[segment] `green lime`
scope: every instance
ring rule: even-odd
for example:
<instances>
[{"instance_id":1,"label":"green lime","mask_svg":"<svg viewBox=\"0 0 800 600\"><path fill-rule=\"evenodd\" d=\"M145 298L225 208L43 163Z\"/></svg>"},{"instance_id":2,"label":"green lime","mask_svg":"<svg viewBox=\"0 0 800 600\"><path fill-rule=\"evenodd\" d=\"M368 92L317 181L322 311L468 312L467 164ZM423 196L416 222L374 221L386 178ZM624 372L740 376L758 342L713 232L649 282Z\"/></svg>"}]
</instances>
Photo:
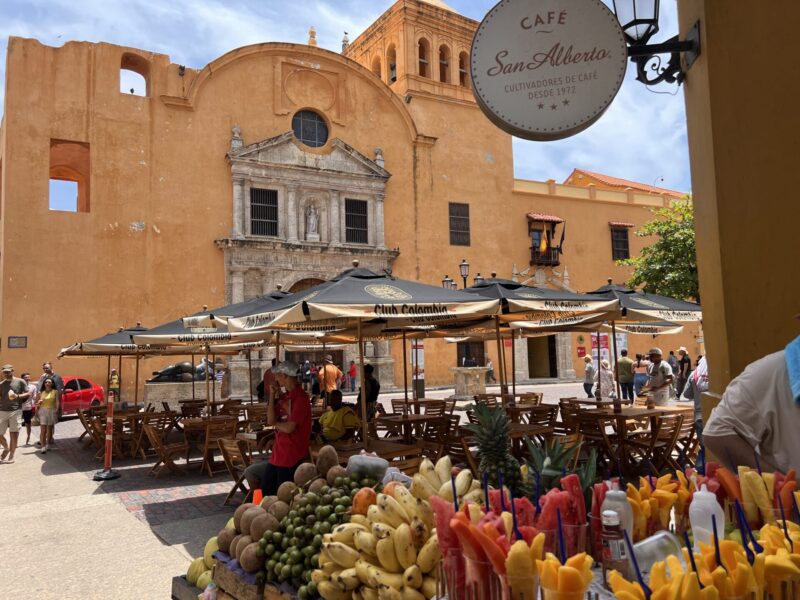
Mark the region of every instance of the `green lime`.
<instances>
[{"instance_id":1,"label":"green lime","mask_svg":"<svg viewBox=\"0 0 800 600\"><path fill-rule=\"evenodd\" d=\"M309 582L306 586L307 592L309 596L313 597L317 595L317 588L316 584L312 581L313 582Z\"/></svg>"},{"instance_id":2,"label":"green lime","mask_svg":"<svg viewBox=\"0 0 800 600\"><path fill-rule=\"evenodd\" d=\"M305 586L301 586L298 590L298 597L302 600L306 600L309 596L307 586L303 585Z\"/></svg>"}]
</instances>

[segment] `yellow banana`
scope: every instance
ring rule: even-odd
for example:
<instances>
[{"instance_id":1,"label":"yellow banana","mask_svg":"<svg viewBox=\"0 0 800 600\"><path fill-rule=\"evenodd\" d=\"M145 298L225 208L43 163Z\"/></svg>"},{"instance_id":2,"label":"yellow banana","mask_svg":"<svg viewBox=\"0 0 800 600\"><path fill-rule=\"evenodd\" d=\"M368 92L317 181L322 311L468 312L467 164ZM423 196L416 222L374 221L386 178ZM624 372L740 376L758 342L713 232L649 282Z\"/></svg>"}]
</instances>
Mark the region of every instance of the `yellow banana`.
<instances>
[{"instance_id":1,"label":"yellow banana","mask_svg":"<svg viewBox=\"0 0 800 600\"><path fill-rule=\"evenodd\" d=\"M464 496L468 492L470 491L470 487L473 480L472 472L467 468L461 470L455 478L456 494L460 497Z\"/></svg>"},{"instance_id":2,"label":"yellow banana","mask_svg":"<svg viewBox=\"0 0 800 600\"><path fill-rule=\"evenodd\" d=\"M367 516L371 524L379 523L383 523L392 527L396 527L396 525L390 520L388 516L385 512L378 504L374 504L369 507Z\"/></svg>"},{"instance_id":3,"label":"yellow banana","mask_svg":"<svg viewBox=\"0 0 800 600\"><path fill-rule=\"evenodd\" d=\"M436 578L429 576L424 576L422 584L420 590L425 598L429 600L437 595L437 587Z\"/></svg>"},{"instance_id":4,"label":"yellow banana","mask_svg":"<svg viewBox=\"0 0 800 600\"><path fill-rule=\"evenodd\" d=\"M453 495L453 487L452 483L450 479L449 479L443 483L439 489L436 494L444 499L452 502L454 498Z\"/></svg>"},{"instance_id":5,"label":"yellow banana","mask_svg":"<svg viewBox=\"0 0 800 600\"><path fill-rule=\"evenodd\" d=\"M369 531L358 531L354 533L353 544L356 550L360 551L363 554L367 554L371 556L377 556L376 551L376 546L378 539Z\"/></svg>"},{"instance_id":6,"label":"yellow banana","mask_svg":"<svg viewBox=\"0 0 800 600\"><path fill-rule=\"evenodd\" d=\"M415 517L420 517L418 510L417 500L406 487L402 485L398 485L394 489L393 497L400 504L411 521Z\"/></svg>"},{"instance_id":7,"label":"yellow banana","mask_svg":"<svg viewBox=\"0 0 800 600\"><path fill-rule=\"evenodd\" d=\"M361 583L366 586L369 585L372 565L363 560L357 560L354 569L355 569L356 575Z\"/></svg>"},{"instance_id":8,"label":"yellow banana","mask_svg":"<svg viewBox=\"0 0 800 600\"><path fill-rule=\"evenodd\" d=\"M356 573L356 568L350 568L341 571L337 578L337 583L339 587L346 591L353 591L360 585L360 581Z\"/></svg>"},{"instance_id":9,"label":"yellow banana","mask_svg":"<svg viewBox=\"0 0 800 600\"><path fill-rule=\"evenodd\" d=\"M328 575L324 571L320 569L314 569L311 574L311 581L317 584L323 581L328 581L329 579Z\"/></svg>"},{"instance_id":10,"label":"yellow banana","mask_svg":"<svg viewBox=\"0 0 800 600\"><path fill-rule=\"evenodd\" d=\"M482 485L479 479L473 478L471 483L470 486L470 490L468 491L473 491L477 490L482 492Z\"/></svg>"},{"instance_id":11,"label":"yellow banana","mask_svg":"<svg viewBox=\"0 0 800 600\"><path fill-rule=\"evenodd\" d=\"M377 495L377 501L378 505L383 511L386 516L389 520L389 524L396 528L405 523L409 523L411 519L398 501L391 496L382 493Z\"/></svg>"},{"instance_id":12,"label":"yellow banana","mask_svg":"<svg viewBox=\"0 0 800 600\"><path fill-rule=\"evenodd\" d=\"M472 490L466 493L460 501L460 504L466 502L474 503L478 505L483 505L485 500L483 490L479 489L477 490Z\"/></svg>"},{"instance_id":13,"label":"yellow banana","mask_svg":"<svg viewBox=\"0 0 800 600\"><path fill-rule=\"evenodd\" d=\"M439 459L435 465L435 471L440 481L440 485L446 482L450 482L451 477L452 463L448 454Z\"/></svg>"},{"instance_id":14,"label":"yellow banana","mask_svg":"<svg viewBox=\"0 0 800 600\"><path fill-rule=\"evenodd\" d=\"M414 543L410 526L403 522L395 531L392 537L395 553L398 561L404 570L416 563L416 558L417 552Z\"/></svg>"},{"instance_id":15,"label":"yellow banana","mask_svg":"<svg viewBox=\"0 0 800 600\"><path fill-rule=\"evenodd\" d=\"M358 559L360 558L360 553L347 545L340 542L331 542L327 544L323 544L323 547L334 562L346 569L353 567Z\"/></svg>"},{"instance_id":16,"label":"yellow banana","mask_svg":"<svg viewBox=\"0 0 800 600\"><path fill-rule=\"evenodd\" d=\"M371 528L373 535L379 540L383 539L390 536L394 533L395 529L390 525L386 524L382 522L373 522Z\"/></svg>"},{"instance_id":17,"label":"yellow banana","mask_svg":"<svg viewBox=\"0 0 800 600\"><path fill-rule=\"evenodd\" d=\"M436 486L432 485L429 480L419 473L418 473L413 476L412 484L410 490L413 495L419 499L426 500L432 495L437 495L440 484Z\"/></svg>"},{"instance_id":18,"label":"yellow banana","mask_svg":"<svg viewBox=\"0 0 800 600\"><path fill-rule=\"evenodd\" d=\"M403 575L400 573L391 573L379 567L373 567L370 571L371 575L370 582L370 587L378 589L380 585L386 585L398 589L403 586Z\"/></svg>"},{"instance_id":19,"label":"yellow banana","mask_svg":"<svg viewBox=\"0 0 800 600\"><path fill-rule=\"evenodd\" d=\"M379 540L376 546L376 550L378 559L385 570L392 573L401 573L404 569L401 565L396 554L393 538L393 536L389 536L389 537Z\"/></svg>"},{"instance_id":20,"label":"yellow banana","mask_svg":"<svg viewBox=\"0 0 800 600\"><path fill-rule=\"evenodd\" d=\"M433 510L429 502L425 500L417 498L416 502L417 504L417 514L421 520L425 523L429 530L433 530L435 526L435 518Z\"/></svg>"},{"instance_id":21,"label":"yellow banana","mask_svg":"<svg viewBox=\"0 0 800 600\"><path fill-rule=\"evenodd\" d=\"M367 531L367 527L363 525L354 523L344 523L346 524L339 525L334 528L332 534L332 541L344 543L350 546L353 546L353 540L354 536L357 531Z\"/></svg>"},{"instance_id":22,"label":"yellow banana","mask_svg":"<svg viewBox=\"0 0 800 600\"><path fill-rule=\"evenodd\" d=\"M322 581L317 586L317 590L321 597L327 600L351 600L351 593L343 590L337 585L330 581Z\"/></svg>"},{"instance_id":23,"label":"yellow banana","mask_svg":"<svg viewBox=\"0 0 800 600\"><path fill-rule=\"evenodd\" d=\"M400 591L401 600L425 600L423 594L418 591L414 588L409 586L403 586Z\"/></svg>"},{"instance_id":24,"label":"yellow banana","mask_svg":"<svg viewBox=\"0 0 800 600\"><path fill-rule=\"evenodd\" d=\"M378 589L378 596L379 600L402 600L402 598L399 589L383 584L382 583Z\"/></svg>"},{"instance_id":25,"label":"yellow banana","mask_svg":"<svg viewBox=\"0 0 800 600\"><path fill-rule=\"evenodd\" d=\"M362 525L366 527L370 527L370 523L368 519L365 515L357 514L351 514L350 517L350 523L354 523Z\"/></svg>"},{"instance_id":26,"label":"yellow banana","mask_svg":"<svg viewBox=\"0 0 800 600\"><path fill-rule=\"evenodd\" d=\"M363 600L363 597L360 591L360 589L355 589L351 591L351 600Z\"/></svg>"},{"instance_id":27,"label":"yellow banana","mask_svg":"<svg viewBox=\"0 0 800 600\"><path fill-rule=\"evenodd\" d=\"M429 537L430 533L428 528L420 518L415 516L411 521L410 528L414 547L417 551L422 547Z\"/></svg>"},{"instance_id":28,"label":"yellow banana","mask_svg":"<svg viewBox=\"0 0 800 600\"><path fill-rule=\"evenodd\" d=\"M377 590L364 584L360 589L363 599L364 600L379 600Z\"/></svg>"},{"instance_id":29,"label":"yellow banana","mask_svg":"<svg viewBox=\"0 0 800 600\"><path fill-rule=\"evenodd\" d=\"M405 569L403 577L404 586L409 586L416 589L421 587L423 580L423 575L418 565L413 565Z\"/></svg>"},{"instance_id":30,"label":"yellow banana","mask_svg":"<svg viewBox=\"0 0 800 600\"><path fill-rule=\"evenodd\" d=\"M432 535L418 553L416 562L423 574L427 574L432 572L441 558L441 554L438 543L438 535Z\"/></svg>"},{"instance_id":31,"label":"yellow banana","mask_svg":"<svg viewBox=\"0 0 800 600\"><path fill-rule=\"evenodd\" d=\"M328 533L327 534L323 534L322 538L322 542L325 543L329 543L333 541L334 541L333 538L332 534Z\"/></svg>"},{"instance_id":32,"label":"yellow banana","mask_svg":"<svg viewBox=\"0 0 800 600\"><path fill-rule=\"evenodd\" d=\"M434 489L438 489L441 485L442 481L440 480L433 463L429 459L425 458L420 465L419 472L430 485Z\"/></svg>"},{"instance_id":33,"label":"yellow banana","mask_svg":"<svg viewBox=\"0 0 800 600\"><path fill-rule=\"evenodd\" d=\"M328 580L335 573L341 570L341 566L332 560L330 560L321 566L324 574L328 576Z\"/></svg>"}]
</instances>

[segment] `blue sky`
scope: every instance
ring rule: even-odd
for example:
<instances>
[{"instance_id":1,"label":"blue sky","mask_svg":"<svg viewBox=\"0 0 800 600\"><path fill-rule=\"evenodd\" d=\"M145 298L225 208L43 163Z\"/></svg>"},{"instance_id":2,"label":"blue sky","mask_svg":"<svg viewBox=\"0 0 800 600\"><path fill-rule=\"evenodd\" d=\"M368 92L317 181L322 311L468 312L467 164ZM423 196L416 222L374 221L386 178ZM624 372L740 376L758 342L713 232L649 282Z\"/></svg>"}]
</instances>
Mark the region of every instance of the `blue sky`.
<instances>
[{"instance_id":1,"label":"blue sky","mask_svg":"<svg viewBox=\"0 0 800 600\"><path fill-rule=\"evenodd\" d=\"M149 0L1 0L0 5L0 78L5 78L6 38L12 35L35 38L49 45L59 46L68 40L104 41L168 54L174 63L200 68L218 56L236 47L264 41L307 42L308 26L316 26L319 46L339 52L344 30L352 40L392 4L392 0L295 0L289 3L270 0ZM691 190L683 94L676 86L663 85L653 90L636 81L633 65L629 65L626 80L613 104L598 122L580 134L557 142L534 142L514 140L515 175L519 178L563 181L574 168L582 168L615 176L683 191ZM449 5L463 15L480 20L494 4L494 0L446 0ZM675 0L663 0L661 4L661 32L654 41L666 39L678 32Z\"/></svg>"}]
</instances>

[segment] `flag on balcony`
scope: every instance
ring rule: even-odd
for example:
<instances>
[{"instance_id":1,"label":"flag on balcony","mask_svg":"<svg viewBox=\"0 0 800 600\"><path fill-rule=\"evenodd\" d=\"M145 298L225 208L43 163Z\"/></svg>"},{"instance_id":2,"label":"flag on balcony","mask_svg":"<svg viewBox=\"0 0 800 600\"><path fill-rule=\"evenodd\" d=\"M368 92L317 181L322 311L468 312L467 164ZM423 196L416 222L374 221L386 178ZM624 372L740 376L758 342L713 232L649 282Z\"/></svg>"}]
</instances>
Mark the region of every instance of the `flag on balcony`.
<instances>
[{"instance_id":1,"label":"flag on balcony","mask_svg":"<svg viewBox=\"0 0 800 600\"><path fill-rule=\"evenodd\" d=\"M543 225L542 234L539 247L540 254L544 255L548 248L547 239L547 235L546 226Z\"/></svg>"}]
</instances>

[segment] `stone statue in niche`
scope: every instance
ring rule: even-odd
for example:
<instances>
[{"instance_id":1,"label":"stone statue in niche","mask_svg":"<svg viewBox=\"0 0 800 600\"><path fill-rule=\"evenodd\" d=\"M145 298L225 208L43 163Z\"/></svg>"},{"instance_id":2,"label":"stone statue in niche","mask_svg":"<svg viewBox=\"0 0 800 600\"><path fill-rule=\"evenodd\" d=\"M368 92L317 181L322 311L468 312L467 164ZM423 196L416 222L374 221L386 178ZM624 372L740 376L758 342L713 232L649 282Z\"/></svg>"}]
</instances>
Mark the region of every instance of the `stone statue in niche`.
<instances>
[{"instance_id":1,"label":"stone statue in niche","mask_svg":"<svg viewBox=\"0 0 800 600\"><path fill-rule=\"evenodd\" d=\"M382 169L384 166L385 162L382 150L379 146L378 148L375 149L375 157L374 162L380 166Z\"/></svg>"},{"instance_id":2,"label":"stone statue in niche","mask_svg":"<svg viewBox=\"0 0 800 600\"><path fill-rule=\"evenodd\" d=\"M319 230L319 216L317 208L313 205L310 205L306 212L306 239L310 241L320 241Z\"/></svg>"},{"instance_id":3,"label":"stone statue in niche","mask_svg":"<svg viewBox=\"0 0 800 600\"><path fill-rule=\"evenodd\" d=\"M234 124L231 130L232 131L231 146L231 150L235 150L243 147L243 140L241 136L241 129L238 124Z\"/></svg>"}]
</instances>

